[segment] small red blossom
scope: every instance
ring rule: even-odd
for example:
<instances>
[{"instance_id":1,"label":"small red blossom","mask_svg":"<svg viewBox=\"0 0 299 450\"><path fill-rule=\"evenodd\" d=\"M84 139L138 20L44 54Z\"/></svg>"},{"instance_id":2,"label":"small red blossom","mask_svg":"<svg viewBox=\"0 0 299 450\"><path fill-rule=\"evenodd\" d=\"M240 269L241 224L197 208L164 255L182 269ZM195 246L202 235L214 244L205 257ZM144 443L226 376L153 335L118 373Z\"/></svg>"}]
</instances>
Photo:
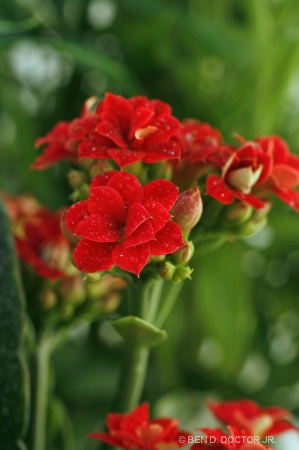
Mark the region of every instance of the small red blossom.
<instances>
[{"instance_id":1,"label":"small red blossom","mask_svg":"<svg viewBox=\"0 0 299 450\"><path fill-rule=\"evenodd\" d=\"M231 426L228 427L229 434L218 428L216 429L204 428L199 430L207 435L199 438L199 442L191 446L190 450L272 450L272 448L268 445L258 436L252 436L245 433Z\"/></svg>"},{"instance_id":2,"label":"small red blossom","mask_svg":"<svg viewBox=\"0 0 299 450\"><path fill-rule=\"evenodd\" d=\"M211 127L208 123L200 122L194 119L186 119L181 124L177 139L181 147L181 158L172 162L173 173L172 178L175 183L183 189L187 189L191 187L196 187L201 176L213 168L217 169L222 167L233 152L231 147L223 144L220 132L216 129Z\"/></svg>"},{"instance_id":3,"label":"small red blossom","mask_svg":"<svg viewBox=\"0 0 299 450\"><path fill-rule=\"evenodd\" d=\"M179 430L178 425L178 420L169 418L158 418L151 421L149 417L149 406L146 402L135 408L132 412L124 414L114 413L108 414L107 423L108 433L98 432L90 433L89 437L103 441L115 447L127 450L166 450L179 448L187 444L189 433L183 430ZM185 439L185 443L180 442L184 439L178 440L182 435Z\"/></svg>"},{"instance_id":4,"label":"small red blossom","mask_svg":"<svg viewBox=\"0 0 299 450\"><path fill-rule=\"evenodd\" d=\"M5 194L4 199L12 225L17 251L21 260L33 267L35 271L39 276L53 280L65 277L71 267L70 260L71 251L70 244L63 235L60 228L60 224L62 213L61 211L53 212L42 206L32 197L28 195L18 197Z\"/></svg>"},{"instance_id":5,"label":"small red blossom","mask_svg":"<svg viewBox=\"0 0 299 450\"><path fill-rule=\"evenodd\" d=\"M178 137L182 148L181 159L194 163L211 164L215 165L217 167L222 167L232 152L231 147L223 145L220 131L214 128L212 128L210 124L204 122L200 122L194 119L187 119L182 122Z\"/></svg>"},{"instance_id":6,"label":"small red blossom","mask_svg":"<svg viewBox=\"0 0 299 450\"><path fill-rule=\"evenodd\" d=\"M284 140L277 136L270 136L255 139L255 141L249 142L242 140L243 146L232 153L223 167L221 176L214 174L209 175L207 181L207 193L220 202L226 204L230 204L236 199L243 201L258 209L263 208L266 202L260 197L270 193L277 195L280 199L288 204L297 211L299 211L299 192L295 190L299 183L299 158L295 155L291 154Z\"/></svg>"},{"instance_id":7,"label":"small red blossom","mask_svg":"<svg viewBox=\"0 0 299 450\"><path fill-rule=\"evenodd\" d=\"M299 185L299 157L290 153L289 149L285 141L281 138L277 136L271 136L258 138L256 140L266 154L271 156L273 166L269 182L269 189L282 200L288 204L297 211L299 211L299 192L294 189L295 187Z\"/></svg>"},{"instance_id":8,"label":"small red blossom","mask_svg":"<svg viewBox=\"0 0 299 450\"><path fill-rule=\"evenodd\" d=\"M298 430L298 428L290 422L291 416L290 412L279 407L273 406L275 407L262 408L255 402L248 399L237 401L228 401L216 403L210 401L208 405L212 412L219 420L225 424L228 424L251 436L258 436L262 437L272 435L277 435L285 431L293 429Z\"/></svg>"},{"instance_id":9,"label":"small red blossom","mask_svg":"<svg viewBox=\"0 0 299 450\"><path fill-rule=\"evenodd\" d=\"M109 270L115 265L127 271L138 275L147 263L150 256L156 256L165 255L173 252L184 245L181 229L176 223L171 220L170 210L178 198L178 189L173 183L161 179L152 181L143 187L135 176L126 172L110 171L93 178L90 188L90 194L88 200L78 202L69 208L64 217L65 223L73 234L82 238L77 245L74 252L74 260L79 270L90 273Z\"/></svg>"},{"instance_id":10,"label":"small red blossom","mask_svg":"<svg viewBox=\"0 0 299 450\"><path fill-rule=\"evenodd\" d=\"M102 159L113 159L121 168L138 161L143 161L147 163L154 163L159 161L177 158L180 156L180 146L175 138L180 126L179 121L171 115L171 109L169 105L159 100L150 100L142 95L126 99L121 96L108 93L102 102L98 104L96 111L97 122L91 133L87 134L80 144L79 151L80 158L84 157Z\"/></svg>"},{"instance_id":11,"label":"small red blossom","mask_svg":"<svg viewBox=\"0 0 299 450\"><path fill-rule=\"evenodd\" d=\"M246 202L255 208L259 209L264 207L264 202L257 196L251 193L252 189L262 183L269 178L272 168L272 161L270 155L266 154L258 144L253 142L248 142L232 154L223 167L221 177L214 174L209 175L207 181L207 193L220 202L226 204L230 204L236 199Z\"/></svg>"},{"instance_id":12,"label":"small red blossom","mask_svg":"<svg viewBox=\"0 0 299 450\"><path fill-rule=\"evenodd\" d=\"M37 157L31 167L34 169L42 170L50 167L59 161L65 160L78 163L78 147L79 143L90 129L92 130L95 124L96 116L90 112L90 106L94 103L95 99L92 97L85 102L82 109L80 118L76 118L69 122L65 121L62 121L58 123L43 137L38 138L34 144L38 147L46 144L44 151L41 155Z\"/></svg>"}]
</instances>

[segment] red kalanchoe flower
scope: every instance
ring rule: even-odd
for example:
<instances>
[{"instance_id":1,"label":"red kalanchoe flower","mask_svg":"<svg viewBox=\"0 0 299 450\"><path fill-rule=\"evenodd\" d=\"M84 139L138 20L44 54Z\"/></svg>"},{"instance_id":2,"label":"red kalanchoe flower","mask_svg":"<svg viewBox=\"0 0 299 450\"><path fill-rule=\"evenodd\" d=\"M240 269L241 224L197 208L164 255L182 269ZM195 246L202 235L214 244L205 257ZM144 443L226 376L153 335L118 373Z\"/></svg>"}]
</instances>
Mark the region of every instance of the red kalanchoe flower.
<instances>
[{"instance_id":1,"label":"red kalanchoe flower","mask_svg":"<svg viewBox=\"0 0 299 450\"><path fill-rule=\"evenodd\" d=\"M294 189L299 185L299 157L290 153L287 145L284 140L277 136L271 136L258 138L253 142L246 142L241 138L244 145L239 149L234 152L223 167L221 177L213 174L208 176L207 183L207 191L209 195L221 202L227 204L232 203L236 198L243 201L258 209L264 207L264 201L257 196L273 193L297 211L299 211L299 192Z\"/></svg>"},{"instance_id":2,"label":"red kalanchoe flower","mask_svg":"<svg viewBox=\"0 0 299 450\"><path fill-rule=\"evenodd\" d=\"M70 244L63 235L60 228L60 224L62 213L61 211L53 212L42 206L32 197L28 195L20 196L19 197L7 194L3 196L12 225L17 251L21 260L33 267L35 271L39 276L53 280L60 278L64 278L72 267L70 260L71 251Z\"/></svg>"},{"instance_id":3,"label":"red kalanchoe flower","mask_svg":"<svg viewBox=\"0 0 299 450\"><path fill-rule=\"evenodd\" d=\"M180 126L179 121L171 115L171 109L169 105L159 100L150 100L142 96L133 97L129 99L108 93L96 109L96 114L98 121L91 135L87 135L80 144L79 153L81 159L83 157L114 160L121 168L137 161L143 161L147 163L152 163L180 157L180 146L175 138Z\"/></svg>"},{"instance_id":4,"label":"red kalanchoe flower","mask_svg":"<svg viewBox=\"0 0 299 450\"><path fill-rule=\"evenodd\" d=\"M80 141L82 140L86 133L93 129L95 125L95 121L98 121L95 115L90 112L90 108L95 101L96 100L92 97L84 103L81 113L81 117L75 119L70 122L62 121L55 125L52 130L43 137L38 138L34 144L38 147L46 144L44 151L34 162L31 167L40 170L47 169L59 161L65 160L78 163L78 146Z\"/></svg>"},{"instance_id":5,"label":"red kalanchoe flower","mask_svg":"<svg viewBox=\"0 0 299 450\"><path fill-rule=\"evenodd\" d=\"M183 189L187 189L191 187L196 187L201 176L213 168L217 169L223 167L225 163L233 152L232 148L223 144L221 135L219 131L211 127L208 123L200 122L194 119L186 119L181 123L181 127L177 136L177 139L181 147L181 159L172 161L172 180Z\"/></svg>"},{"instance_id":6,"label":"red kalanchoe flower","mask_svg":"<svg viewBox=\"0 0 299 450\"><path fill-rule=\"evenodd\" d=\"M127 450L159 450L177 448L187 445L189 433L183 430L179 430L178 425L178 420L169 418L158 418L151 421L149 417L149 407L147 403L143 403L135 408L132 412L125 414L114 413L108 414L107 425L108 433L97 432L89 434L89 437L103 441L115 447ZM185 442L179 442L184 440L178 437L185 438Z\"/></svg>"},{"instance_id":7,"label":"red kalanchoe flower","mask_svg":"<svg viewBox=\"0 0 299 450\"><path fill-rule=\"evenodd\" d=\"M190 450L272 450L272 448L268 445L258 436L252 436L242 432L239 430L231 426L228 426L229 434L225 433L222 429L216 429L204 428L199 430L207 435L203 437L199 436L197 440L198 442L191 446ZM270 442L274 441L271 437Z\"/></svg>"},{"instance_id":8,"label":"red kalanchoe flower","mask_svg":"<svg viewBox=\"0 0 299 450\"><path fill-rule=\"evenodd\" d=\"M271 136L267 137L256 138L256 142L258 142L265 153L271 157L273 166L269 182L268 183L270 190L275 194L283 201L290 205L294 210L299 211L299 192L294 189L295 187L299 185L299 157L290 153L286 142L281 138L277 136Z\"/></svg>"},{"instance_id":9,"label":"red kalanchoe flower","mask_svg":"<svg viewBox=\"0 0 299 450\"><path fill-rule=\"evenodd\" d=\"M214 174L208 176L206 188L209 195L224 204L230 204L236 199L243 201L258 209L264 207L264 202L258 197L251 193L252 189L267 180L271 174L272 166L272 160L270 156L264 152L259 144L252 142L248 142L243 146L232 154L222 169L222 173L221 177Z\"/></svg>"},{"instance_id":10,"label":"red kalanchoe flower","mask_svg":"<svg viewBox=\"0 0 299 450\"><path fill-rule=\"evenodd\" d=\"M182 122L178 137L182 150L181 155L181 159L194 163L212 164L218 167L222 167L225 163L232 152L231 148L223 145L220 131L214 128L212 128L210 124L198 121L194 119L187 119Z\"/></svg>"},{"instance_id":11,"label":"red kalanchoe flower","mask_svg":"<svg viewBox=\"0 0 299 450\"><path fill-rule=\"evenodd\" d=\"M147 263L150 256L156 256L165 255L173 252L184 245L180 227L171 220L170 210L178 198L178 188L169 181L160 179L152 181L143 187L135 176L126 172L109 171L92 179L88 200L78 202L71 206L65 215L65 224L73 234L82 238L75 248L74 259L79 270L90 273L109 270L115 265L127 271L138 275Z\"/></svg>"},{"instance_id":12,"label":"red kalanchoe flower","mask_svg":"<svg viewBox=\"0 0 299 450\"><path fill-rule=\"evenodd\" d=\"M279 407L273 406L275 407L262 408L255 402L248 399L237 401L228 401L216 403L210 401L208 405L215 416L222 422L230 425L249 435L262 437L267 436L277 435L285 431L294 429L298 431L298 428L290 422L291 416L290 412Z\"/></svg>"}]
</instances>

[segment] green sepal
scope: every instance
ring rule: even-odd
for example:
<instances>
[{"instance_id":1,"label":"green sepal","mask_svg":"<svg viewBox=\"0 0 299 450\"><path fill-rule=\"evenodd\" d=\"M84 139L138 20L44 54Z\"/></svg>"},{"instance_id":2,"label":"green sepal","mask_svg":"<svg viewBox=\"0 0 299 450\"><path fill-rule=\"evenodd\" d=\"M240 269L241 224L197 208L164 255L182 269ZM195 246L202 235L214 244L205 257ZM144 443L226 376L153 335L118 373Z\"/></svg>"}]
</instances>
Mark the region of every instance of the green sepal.
<instances>
[{"instance_id":1,"label":"green sepal","mask_svg":"<svg viewBox=\"0 0 299 450\"><path fill-rule=\"evenodd\" d=\"M113 327L121 336L125 341L127 343L131 345L136 345L148 347L154 347L164 342L167 338L167 334L165 330L162 330L147 322L135 316L127 316L122 318L114 319L110 320L110 323Z\"/></svg>"}]
</instances>

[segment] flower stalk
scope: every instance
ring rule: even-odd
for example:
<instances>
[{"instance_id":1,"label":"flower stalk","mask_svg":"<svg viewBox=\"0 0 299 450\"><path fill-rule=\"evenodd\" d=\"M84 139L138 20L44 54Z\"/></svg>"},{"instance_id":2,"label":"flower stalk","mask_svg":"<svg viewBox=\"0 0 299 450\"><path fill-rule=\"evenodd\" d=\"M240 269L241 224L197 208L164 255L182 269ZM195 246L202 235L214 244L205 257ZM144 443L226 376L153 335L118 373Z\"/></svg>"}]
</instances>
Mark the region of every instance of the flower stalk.
<instances>
[{"instance_id":1,"label":"flower stalk","mask_svg":"<svg viewBox=\"0 0 299 450\"><path fill-rule=\"evenodd\" d=\"M47 413L49 385L49 378L50 358L52 350L52 339L48 336L44 336L37 346L35 358L36 370L36 379L35 402L33 425L33 437L32 450L45 450L46 448Z\"/></svg>"}]
</instances>

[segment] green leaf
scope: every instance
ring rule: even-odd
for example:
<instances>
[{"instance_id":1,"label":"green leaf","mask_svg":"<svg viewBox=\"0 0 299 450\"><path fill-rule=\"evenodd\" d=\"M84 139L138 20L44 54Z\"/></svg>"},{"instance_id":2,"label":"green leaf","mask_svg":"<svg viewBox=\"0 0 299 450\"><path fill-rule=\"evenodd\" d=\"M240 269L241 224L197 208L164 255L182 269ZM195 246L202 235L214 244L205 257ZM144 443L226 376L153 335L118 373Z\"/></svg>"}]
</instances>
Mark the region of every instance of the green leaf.
<instances>
[{"instance_id":1,"label":"green leaf","mask_svg":"<svg viewBox=\"0 0 299 450\"><path fill-rule=\"evenodd\" d=\"M15 34L23 33L27 31L29 31L39 26L39 22L36 18L32 17L31 18L18 22L13 22L4 20L0 20L0 35Z\"/></svg>"},{"instance_id":2,"label":"green leaf","mask_svg":"<svg viewBox=\"0 0 299 450\"><path fill-rule=\"evenodd\" d=\"M153 347L163 342L167 337L167 333L151 324L135 316L127 316L118 319L110 320L110 322L113 327L122 337L126 342L132 345L137 345L149 347Z\"/></svg>"},{"instance_id":3,"label":"green leaf","mask_svg":"<svg viewBox=\"0 0 299 450\"><path fill-rule=\"evenodd\" d=\"M21 289L13 240L10 230L9 222L2 202L0 202L0 284L1 288L0 293L0 405L0 449L4 448L9 444L11 449L21 448L18 442L22 436L27 422L27 409L28 389L27 370L23 353L22 340L24 321L24 297Z\"/></svg>"},{"instance_id":4,"label":"green leaf","mask_svg":"<svg viewBox=\"0 0 299 450\"><path fill-rule=\"evenodd\" d=\"M56 40L47 40L45 43L52 46L63 53L68 54L73 58L75 62L85 67L102 72L113 80L117 82L122 89L129 94L136 94L136 92L143 92L144 90L137 80L135 80L132 74L121 64L105 55L98 50L91 47L88 47L80 43L73 41L54 39Z\"/></svg>"},{"instance_id":5,"label":"green leaf","mask_svg":"<svg viewBox=\"0 0 299 450\"><path fill-rule=\"evenodd\" d=\"M196 301L194 305L196 311L194 315L195 322L193 325L197 330L201 330L205 342L212 343L214 351L208 349L203 356L202 363L205 364L205 359L211 359L218 353L218 360L212 361L214 368L219 370L223 375L228 377L237 373L246 357L254 328L255 322L254 308L252 298L252 283L242 270L242 263L243 249L239 243L230 243L213 253L206 255L202 259L198 259L198 266L194 272L192 287Z\"/></svg>"}]
</instances>

